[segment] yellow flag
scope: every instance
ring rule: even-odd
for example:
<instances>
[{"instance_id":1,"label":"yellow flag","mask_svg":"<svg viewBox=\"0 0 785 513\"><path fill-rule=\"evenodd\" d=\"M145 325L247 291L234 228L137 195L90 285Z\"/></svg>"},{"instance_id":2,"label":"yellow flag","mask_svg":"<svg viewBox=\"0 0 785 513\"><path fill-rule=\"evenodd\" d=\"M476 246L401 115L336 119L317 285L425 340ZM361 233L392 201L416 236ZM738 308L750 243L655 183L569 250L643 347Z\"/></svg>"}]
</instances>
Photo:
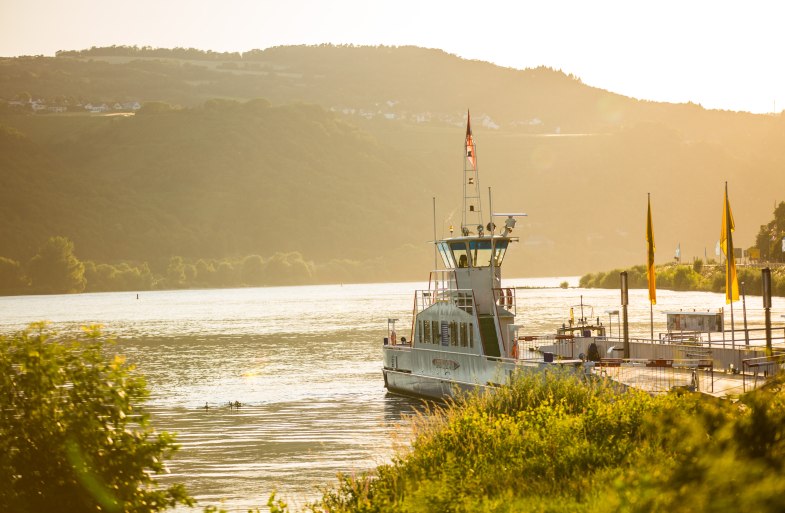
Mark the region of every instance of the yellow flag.
<instances>
[{"instance_id":1,"label":"yellow flag","mask_svg":"<svg viewBox=\"0 0 785 513\"><path fill-rule=\"evenodd\" d=\"M727 182L725 183L725 196L723 208L722 230L720 236L720 246L726 257L726 304L739 300L739 290L734 253L732 238L732 233L735 229L735 225L728 197Z\"/></svg>"},{"instance_id":2,"label":"yellow flag","mask_svg":"<svg viewBox=\"0 0 785 513\"><path fill-rule=\"evenodd\" d=\"M654 260L655 244L654 240L652 218L650 201L650 197L649 195L647 218L647 227L646 238L648 250L647 267L647 274L649 294L649 298L652 305L656 304L656 276Z\"/></svg>"},{"instance_id":3,"label":"yellow flag","mask_svg":"<svg viewBox=\"0 0 785 513\"><path fill-rule=\"evenodd\" d=\"M574 312L572 306L570 309L570 323L571 325L574 324Z\"/></svg>"}]
</instances>

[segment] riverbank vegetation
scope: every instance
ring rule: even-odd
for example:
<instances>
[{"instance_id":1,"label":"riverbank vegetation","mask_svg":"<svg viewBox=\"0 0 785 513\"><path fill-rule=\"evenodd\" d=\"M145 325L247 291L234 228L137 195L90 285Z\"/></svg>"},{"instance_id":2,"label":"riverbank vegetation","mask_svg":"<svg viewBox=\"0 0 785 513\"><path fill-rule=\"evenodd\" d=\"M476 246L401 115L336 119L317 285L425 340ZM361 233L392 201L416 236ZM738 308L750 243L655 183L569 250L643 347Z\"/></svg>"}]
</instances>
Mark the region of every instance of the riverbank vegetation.
<instances>
[{"instance_id":1,"label":"riverbank vegetation","mask_svg":"<svg viewBox=\"0 0 785 513\"><path fill-rule=\"evenodd\" d=\"M780 262L783 254L781 241L785 235L785 202L781 202L774 208L772 221L761 226L754 246L747 250L747 254L755 254L757 265L747 265L737 264L737 273L739 285L744 288L744 292L756 295L761 295L761 262L765 262L772 269L772 295L785 296L785 265ZM656 288L683 291L698 291L725 292L725 265L718 265L716 261L711 259L705 262L701 259L695 259L690 265L677 262L656 266ZM633 288L648 288L646 268L643 264L623 269L616 269L606 272L589 273L580 277L579 286L586 288L597 288L616 289L620 287L620 273L624 271L628 272L628 287Z\"/></svg>"},{"instance_id":2,"label":"riverbank vegetation","mask_svg":"<svg viewBox=\"0 0 785 513\"><path fill-rule=\"evenodd\" d=\"M53 294L88 292L131 291L297 285L352 282L369 282L379 278L377 269L391 266L396 259L404 257L405 249L394 251L376 258L362 261L346 259L334 259L318 264L308 260L299 251L277 252L265 257L255 254L242 257L188 259L176 256L151 262L122 262L117 264L99 263L88 260L81 261L76 255L74 243L66 237L50 237L29 261L23 263L0 256L0 295Z\"/></svg>"},{"instance_id":3,"label":"riverbank vegetation","mask_svg":"<svg viewBox=\"0 0 785 513\"><path fill-rule=\"evenodd\" d=\"M741 396L737 402L707 398L697 394L677 393L654 397L638 392L619 393L601 381L588 384L573 376L553 373L521 375L511 386L439 410L416 421L415 437L411 449L366 475L340 477L339 483L309 508L313 511L348 512L501 512L524 511L551 512L684 512L699 511L736 512L741 507L760 512L780 511L785 482L780 478L785 467L785 393L781 376L760 390Z\"/></svg>"},{"instance_id":4,"label":"riverbank vegetation","mask_svg":"<svg viewBox=\"0 0 785 513\"><path fill-rule=\"evenodd\" d=\"M106 358L106 342L97 328L87 328L81 337L60 338L42 323L15 334L0 336L0 502L5 510L21 513L98 511L132 513L150 513L164 510L179 504L194 505L182 484L159 487L154 476L165 471L165 461L178 449L171 434L155 431L142 405L148 394L143 378L121 357Z\"/></svg>"},{"instance_id":5,"label":"riverbank vegetation","mask_svg":"<svg viewBox=\"0 0 785 513\"><path fill-rule=\"evenodd\" d=\"M669 264L656 267L656 284L658 289L664 289L680 291L694 291L725 292L725 266L714 263L705 266L702 260L696 260L692 265L680 264ZM640 265L622 269L616 269L606 272L590 273L582 276L579 281L579 286L585 288L595 288L616 289L620 288L620 273L625 270L628 274L628 287L633 288L647 288L648 284L645 265ZM737 273L739 284L744 283L745 294L761 295L761 267L749 267L737 265ZM772 267L772 294L778 296L785 296L785 266Z\"/></svg>"}]
</instances>

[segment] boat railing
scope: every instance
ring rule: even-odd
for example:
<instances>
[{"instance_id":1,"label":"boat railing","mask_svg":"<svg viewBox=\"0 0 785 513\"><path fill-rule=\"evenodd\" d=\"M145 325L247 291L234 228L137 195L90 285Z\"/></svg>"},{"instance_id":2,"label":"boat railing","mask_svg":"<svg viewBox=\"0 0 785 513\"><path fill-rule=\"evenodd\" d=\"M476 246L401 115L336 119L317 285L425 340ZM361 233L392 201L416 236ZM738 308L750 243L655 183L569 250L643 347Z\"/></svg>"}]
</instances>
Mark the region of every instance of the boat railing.
<instances>
[{"instance_id":1,"label":"boat railing","mask_svg":"<svg viewBox=\"0 0 785 513\"><path fill-rule=\"evenodd\" d=\"M435 304L440 303L445 303L453 305L471 315L474 315L475 307L475 300L473 291L470 289L431 289L429 290L417 290L415 293L415 312L418 313Z\"/></svg>"},{"instance_id":2,"label":"boat railing","mask_svg":"<svg viewBox=\"0 0 785 513\"><path fill-rule=\"evenodd\" d=\"M540 346L554 344L557 340L556 335L527 335L520 332L520 327L516 327L513 338L512 354L513 358L520 360L535 358L540 358L539 351Z\"/></svg>"}]
</instances>

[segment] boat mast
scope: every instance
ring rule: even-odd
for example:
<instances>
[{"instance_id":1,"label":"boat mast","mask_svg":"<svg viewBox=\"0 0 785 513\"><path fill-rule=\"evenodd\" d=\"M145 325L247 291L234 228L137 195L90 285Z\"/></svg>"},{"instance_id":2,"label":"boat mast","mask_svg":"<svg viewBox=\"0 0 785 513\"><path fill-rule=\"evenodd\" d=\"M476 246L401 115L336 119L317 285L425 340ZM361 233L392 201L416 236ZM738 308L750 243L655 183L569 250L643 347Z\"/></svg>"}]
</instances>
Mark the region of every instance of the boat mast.
<instances>
[{"instance_id":1,"label":"boat mast","mask_svg":"<svg viewBox=\"0 0 785 513\"><path fill-rule=\"evenodd\" d=\"M436 218L436 198L434 195L433 200L433 227L434 249L434 270L438 270L438 265L437 242Z\"/></svg>"},{"instance_id":2,"label":"boat mast","mask_svg":"<svg viewBox=\"0 0 785 513\"><path fill-rule=\"evenodd\" d=\"M467 110L467 128L464 149L463 212L461 229L462 235L466 236L476 231L478 235L483 231L482 211L480 189L478 173L478 164L476 148L473 138L470 121L470 114Z\"/></svg>"}]
</instances>

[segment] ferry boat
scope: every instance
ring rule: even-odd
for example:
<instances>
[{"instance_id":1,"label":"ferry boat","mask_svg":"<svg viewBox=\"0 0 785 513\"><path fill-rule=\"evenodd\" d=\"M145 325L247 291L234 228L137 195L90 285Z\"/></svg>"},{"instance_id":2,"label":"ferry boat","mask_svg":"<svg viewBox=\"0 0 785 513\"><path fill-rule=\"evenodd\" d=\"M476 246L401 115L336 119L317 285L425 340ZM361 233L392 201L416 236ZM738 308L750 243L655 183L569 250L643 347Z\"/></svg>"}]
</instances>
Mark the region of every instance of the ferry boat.
<instances>
[{"instance_id":1,"label":"ferry boat","mask_svg":"<svg viewBox=\"0 0 785 513\"><path fill-rule=\"evenodd\" d=\"M385 386L389 392L424 398L441 399L452 396L457 392L498 386L506 383L520 366L538 368L556 363L581 365L581 360L566 359L555 362L547 355L529 359L519 343L515 321L517 309L515 288L502 286L501 273L504 258L510 245L519 239L511 235L518 217L527 216L523 213L491 213L487 223L483 220L476 150L469 115L467 115L463 180L463 209L460 233L455 237L451 226L449 238L434 241L444 268L431 271L428 289L415 291L413 320L409 339L396 335L396 319L389 319L383 349L384 363L383 370ZM503 230L496 230L494 218L505 218Z\"/></svg>"}]
</instances>

